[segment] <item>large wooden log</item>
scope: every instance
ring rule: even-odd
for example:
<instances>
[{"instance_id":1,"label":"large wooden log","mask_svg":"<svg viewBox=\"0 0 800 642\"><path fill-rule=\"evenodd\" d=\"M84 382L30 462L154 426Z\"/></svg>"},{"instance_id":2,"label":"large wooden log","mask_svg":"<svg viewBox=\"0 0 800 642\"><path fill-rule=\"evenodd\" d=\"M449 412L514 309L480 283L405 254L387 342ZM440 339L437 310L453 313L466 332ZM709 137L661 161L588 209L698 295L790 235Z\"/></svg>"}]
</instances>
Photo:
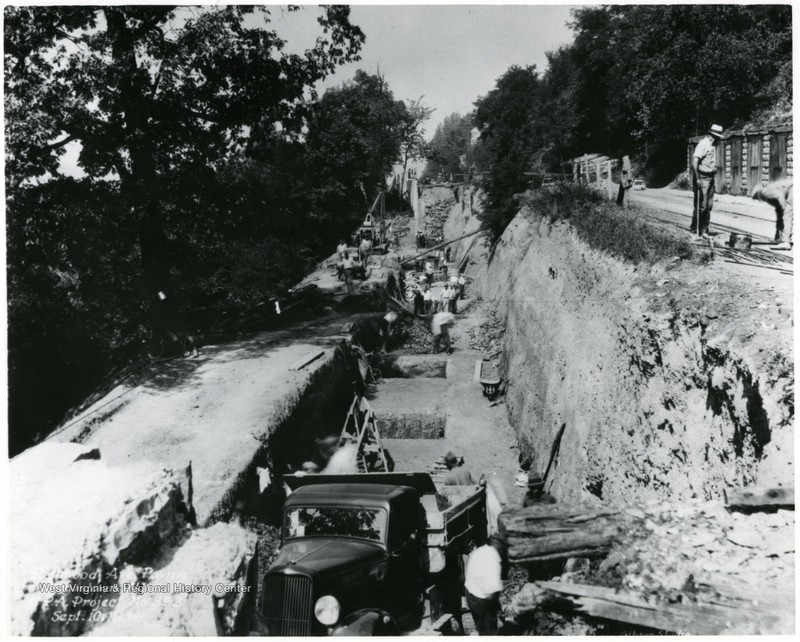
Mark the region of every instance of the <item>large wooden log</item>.
<instances>
[{"instance_id":1,"label":"large wooden log","mask_svg":"<svg viewBox=\"0 0 800 642\"><path fill-rule=\"evenodd\" d=\"M794 632L794 618L793 605L784 602L778 605L738 602L732 605L720 604L649 602L636 595L604 587L553 582L540 582L537 586L545 591L545 595L540 596L535 601L541 606L553 603L553 596L568 600L580 612L592 616L673 633L697 635L738 634L785 634Z\"/></svg>"},{"instance_id":2,"label":"large wooden log","mask_svg":"<svg viewBox=\"0 0 800 642\"><path fill-rule=\"evenodd\" d=\"M550 560L565 560L571 557L603 557L619 537L637 522L645 519L641 512L606 508L583 504L555 504L537 505L502 513L500 517L501 526L507 538L508 558L513 563L522 564Z\"/></svg>"}]
</instances>

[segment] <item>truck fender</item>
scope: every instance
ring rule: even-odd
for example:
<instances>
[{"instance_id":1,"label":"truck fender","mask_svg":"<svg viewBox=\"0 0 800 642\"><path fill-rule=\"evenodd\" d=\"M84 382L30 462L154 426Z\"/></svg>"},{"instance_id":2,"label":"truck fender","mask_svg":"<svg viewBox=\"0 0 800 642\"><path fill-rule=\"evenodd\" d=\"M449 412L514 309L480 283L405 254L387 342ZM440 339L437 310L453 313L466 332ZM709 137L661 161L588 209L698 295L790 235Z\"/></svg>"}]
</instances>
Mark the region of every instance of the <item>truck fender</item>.
<instances>
[{"instance_id":1,"label":"truck fender","mask_svg":"<svg viewBox=\"0 0 800 642\"><path fill-rule=\"evenodd\" d=\"M399 635L399 628L390 614L380 609L362 609L347 615L334 629L332 636L392 636Z\"/></svg>"}]
</instances>

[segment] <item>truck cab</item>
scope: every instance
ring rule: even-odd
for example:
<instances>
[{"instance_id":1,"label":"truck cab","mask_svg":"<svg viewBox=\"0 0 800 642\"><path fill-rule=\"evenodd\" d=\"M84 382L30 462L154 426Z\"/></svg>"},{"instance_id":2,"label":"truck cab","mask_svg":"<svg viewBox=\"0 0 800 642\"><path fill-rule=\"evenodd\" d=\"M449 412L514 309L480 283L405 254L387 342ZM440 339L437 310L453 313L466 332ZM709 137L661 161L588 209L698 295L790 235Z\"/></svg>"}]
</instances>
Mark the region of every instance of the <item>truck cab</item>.
<instances>
[{"instance_id":1,"label":"truck cab","mask_svg":"<svg viewBox=\"0 0 800 642\"><path fill-rule=\"evenodd\" d=\"M366 618L385 634L395 634L401 629L416 629L422 614L421 593L424 574L424 514L418 491L408 486L380 484L323 484L304 486L291 494L284 505L282 547L276 560L265 576L261 610L269 635L327 635L342 631L353 634L348 628L360 618Z\"/></svg>"},{"instance_id":2,"label":"truck cab","mask_svg":"<svg viewBox=\"0 0 800 642\"><path fill-rule=\"evenodd\" d=\"M377 472L346 475L283 476L290 493L283 509L282 545L275 562L263 576L260 611L269 636L395 635L420 629L420 624L454 612L454 601L460 605L459 558L473 546L482 544L486 537L485 492L482 486L436 486L430 474L407 472Z\"/></svg>"}]
</instances>

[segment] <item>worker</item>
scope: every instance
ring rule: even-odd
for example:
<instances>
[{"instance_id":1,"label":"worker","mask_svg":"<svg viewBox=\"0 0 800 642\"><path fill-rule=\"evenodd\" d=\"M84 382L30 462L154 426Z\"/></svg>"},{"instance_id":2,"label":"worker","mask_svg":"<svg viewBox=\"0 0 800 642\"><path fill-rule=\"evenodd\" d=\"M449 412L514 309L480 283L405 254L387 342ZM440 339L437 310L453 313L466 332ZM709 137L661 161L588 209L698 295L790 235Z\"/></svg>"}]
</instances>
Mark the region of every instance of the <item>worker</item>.
<instances>
[{"instance_id":1,"label":"worker","mask_svg":"<svg viewBox=\"0 0 800 642\"><path fill-rule=\"evenodd\" d=\"M349 252L345 251L344 254L342 266L344 275L344 280L347 293L352 293L353 289L352 279L353 277L354 263Z\"/></svg>"},{"instance_id":2,"label":"worker","mask_svg":"<svg viewBox=\"0 0 800 642\"><path fill-rule=\"evenodd\" d=\"M465 295L465 288L466 280L463 273L459 273L458 279L459 293L459 298L463 300Z\"/></svg>"},{"instance_id":3,"label":"worker","mask_svg":"<svg viewBox=\"0 0 800 642\"><path fill-rule=\"evenodd\" d=\"M334 454L339 450L339 446L340 438L339 434L329 434L315 439L316 451L313 458L313 462L317 465L319 469L324 469L329 463Z\"/></svg>"},{"instance_id":4,"label":"worker","mask_svg":"<svg viewBox=\"0 0 800 642\"><path fill-rule=\"evenodd\" d=\"M337 247L337 253L340 259L344 259L344 253L345 253L347 249L347 245L345 240L341 239Z\"/></svg>"},{"instance_id":5,"label":"worker","mask_svg":"<svg viewBox=\"0 0 800 642\"><path fill-rule=\"evenodd\" d=\"M449 245L445 250L445 261L449 263L451 259L451 249Z\"/></svg>"},{"instance_id":6,"label":"worker","mask_svg":"<svg viewBox=\"0 0 800 642\"><path fill-rule=\"evenodd\" d=\"M499 516L506 506L508 500L506 491L498 475L495 473L488 476L486 487L486 507L487 529L487 535L500 534Z\"/></svg>"},{"instance_id":7,"label":"worker","mask_svg":"<svg viewBox=\"0 0 800 642\"><path fill-rule=\"evenodd\" d=\"M692 233L708 238L710 219L715 194L716 150L723 134L723 128L717 124L713 124L706 135L697 144L692 156L692 171L694 194L694 209L690 229Z\"/></svg>"},{"instance_id":8,"label":"worker","mask_svg":"<svg viewBox=\"0 0 800 642\"><path fill-rule=\"evenodd\" d=\"M380 322L380 327L383 340L381 351L385 352L389 343L394 340L397 327L398 314L392 311L387 313Z\"/></svg>"},{"instance_id":9,"label":"worker","mask_svg":"<svg viewBox=\"0 0 800 642\"><path fill-rule=\"evenodd\" d=\"M428 315L432 313L433 301L433 295L429 285L425 284L423 293L424 307L424 314Z\"/></svg>"},{"instance_id":10,"label":"worker","mask_svg":"<svg viewBox=\"0 0 800 642\"><path fill-rule=\"evenodd\" d=\"M763 187L759 186L755 187L751 196L755 199L764 201L772 205L776 212L776 229L775 240L778 244L770 249L785 250L792 250L793 242L793 178L786 178L770 183Z\"/></svg>"},{"instance_id":11,"label":"worker","mask_svg":"<svg viewBox=\"0 0 800 642\"><path fill-rule=\"evenodd\" d=\"M424 308L425 308L424 289L427 286L420 285L416 285L414 292L413 302L414 308L414 315L421 315L425 313Z\"/></svg>"},{"instance_id":12,"label":"worker","mask_svg":"<svg viewBox=\"0 0 800 642\"><path fill-rule=\"evenodd\" d=\"M629 193L633 183L633 179L630 158L626 154L622 159L622 163L620 181L617 198L617 205L627 208L630 208L629 199Z\"/></svg>"},{"instance_id":13,"label":"worker","mask_svg":"<svg viewBox=\"0 0 800 642\"><path fill-rule=\"evenodd\" d=\"M428 284L429 285L433 284L434 269L432 261L427 261L425 265L425 277Z\"/></svg>"},{"instance_id":14,"label":"worker","mask_svg":"<svg viewBox=\"0 0 800 642\"><path fill-rule=\"evenodd\" d=\"M449 327L454 324L455 320L452 314L447 312L438 312L433 316L432 323L432 333L433 337L432 344L432 353L437 354L443 343L448 355L452 352L449 333Z\"/></svg>"},{"instance_id":15,"label":"worker","mask_svg":"<svg viewBox=\"0 0 800 642\"><path fill-rule=\"evenodd\" d=\"M466 564L464 585L468 606L476 626L479 635L496 635L498 631L498 620L501 610L499 598L503 589L502 574L502 557L505 546L502 538L497 534L492 534L486 544L475 549L469 556Z\"/></svg>"},{"instance_id":16,"label":"worker","mask_svg":"<svg viewBox=\"0 0 800 642\"><path fill-rule=\"evenodd\" d=\"M369 239L365 238L361 242L359 248L359 253L360 257L364 264L365 268L367 266L371 251L372 247L372 243Z\"/></svg>"},{"instance_id":17,"label":"worker","mask_svg":"<svg viewBox=\"0 0 800 642\"><path fill-rule=\"evenodd\" d=\"M469 469L465 466L463 457L459 458L450 450L445 456L443 461L448 470L444 477L444 484L447 485L459 486L476 485L477 482Z\"/></svg>"},{"instance_id":18,"label":"worker","mask_svg":"<svg viewBox=\"0 0 800 642\"><path fill-rule=\"evenodd\" d=\"M531 472L528 476L528 490L523 501L523 507L528 507L535 504L552 504L556 503L556 499L551 494L544 492L544 487L545 483L541 474L537 472Z\"/></svg>"},{"instance_id":19,"label":"worker","mask_svg":"<svg viewBox=\"0 0 800 642\"><path fill-rule=\"evenodd\" d=\"M439 311L446 312L452 312L450 303L451 299L451 292L448 284L445 284L442 289L440 300Z\"/></svg>"}]
</instances>

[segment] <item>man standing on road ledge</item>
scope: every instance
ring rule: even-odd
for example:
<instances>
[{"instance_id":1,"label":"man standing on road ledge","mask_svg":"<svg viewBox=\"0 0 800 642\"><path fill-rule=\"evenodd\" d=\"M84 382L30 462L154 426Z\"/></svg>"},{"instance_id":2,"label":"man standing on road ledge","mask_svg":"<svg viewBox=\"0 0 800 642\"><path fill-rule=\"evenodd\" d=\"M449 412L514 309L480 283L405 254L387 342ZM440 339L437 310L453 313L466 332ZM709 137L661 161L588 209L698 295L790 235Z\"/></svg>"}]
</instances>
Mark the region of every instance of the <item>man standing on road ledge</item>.
<instances>
[{"instance_id":1,"label":"man standing on road ledge","mask_svg":"<svg viewBox=\"0 0 800 642\"><path fill-rule=\"evenodd\" d=\"M710 127L708 134L700 140L695 148L692 159L694 195L694 207L690 231L700 236L707 237L715 190L716 156L716 143L722 136L723 130L720 125L714 124Z\"/></svg>"},{"instance_id":2,"label":"man standing on road ledge","mask_svg":"<svg viewBox=\"0 0 800 642\"><path fill-rule=\"evenodd\" d=\"M792 249L793 243L793 178L786 178L770 183L764 187L758 186L753 190L752 197L754 199L765 201L774 207L776 211L776 232L775 239L778 245L772 246L772 249L788 250Z\"/></svg>"}]
</instances>

